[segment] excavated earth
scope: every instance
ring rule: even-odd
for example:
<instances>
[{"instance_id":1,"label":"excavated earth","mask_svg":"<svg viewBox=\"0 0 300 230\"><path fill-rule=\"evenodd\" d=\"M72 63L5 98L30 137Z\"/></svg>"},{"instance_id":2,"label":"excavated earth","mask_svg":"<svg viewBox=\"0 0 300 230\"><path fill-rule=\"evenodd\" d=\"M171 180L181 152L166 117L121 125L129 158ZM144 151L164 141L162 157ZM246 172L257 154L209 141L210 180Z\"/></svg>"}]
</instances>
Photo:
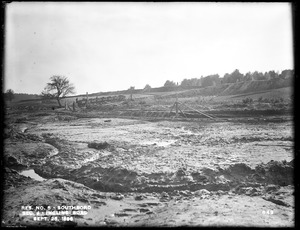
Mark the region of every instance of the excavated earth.
<instances>
[{"instance_id":1,"label":"excavated earth","mask_svg":"<svg viewBox=\"0 0 300 230\"><path fill-rule=\"evenodd\" d=\"M153 122L135 119L113 118L82 118L75 113L71 115L53 111L49 112L11 113L7 115L4 144L5 175L3 217L2 226L60 226L65 225L88 226L247 226L270 227L294 227L294 185L293 124L291 119L257 120L242 119L227 121L222 120L210 121L157 121ZM50 206L68 205L91 205L87 215L74 215L72 221L34 221L33 216L22 215L21 206Z\"/></svg>"}]
</instances>

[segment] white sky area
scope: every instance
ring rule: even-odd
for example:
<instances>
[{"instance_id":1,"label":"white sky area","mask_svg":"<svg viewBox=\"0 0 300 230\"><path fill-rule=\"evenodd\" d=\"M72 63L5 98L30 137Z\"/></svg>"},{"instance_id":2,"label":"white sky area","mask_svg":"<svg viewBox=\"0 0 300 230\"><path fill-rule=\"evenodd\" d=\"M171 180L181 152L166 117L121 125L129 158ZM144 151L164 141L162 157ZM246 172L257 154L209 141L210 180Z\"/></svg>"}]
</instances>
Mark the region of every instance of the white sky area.
<instances>
[{"instance_id":1,"label":"white sky area","mask_svg":"<svg viewBox=\"0 0 300 230\"><path fill-rule=\"evenodd\" d=\"M148 84L152 87L161 87L167 79L179 83L185 78L198 78L212 74L219 74L221 78L226 73L232 73L236 68L242 73L257 71L263 72L271 70L280 71L287 69L293 69L293 53L291 5L287 3L207 3L199 2L181 3L177 2L171 3L134 3L92 2L86 3L64 2L14 2L6 5L5 44L5 67L4 90L13 89L15 93L27 93L40 94L53 74L67 76L76 88L76 94L81 94L121 90L125 90L132 86L138 89Z\"/></svg>"}]
</instances>

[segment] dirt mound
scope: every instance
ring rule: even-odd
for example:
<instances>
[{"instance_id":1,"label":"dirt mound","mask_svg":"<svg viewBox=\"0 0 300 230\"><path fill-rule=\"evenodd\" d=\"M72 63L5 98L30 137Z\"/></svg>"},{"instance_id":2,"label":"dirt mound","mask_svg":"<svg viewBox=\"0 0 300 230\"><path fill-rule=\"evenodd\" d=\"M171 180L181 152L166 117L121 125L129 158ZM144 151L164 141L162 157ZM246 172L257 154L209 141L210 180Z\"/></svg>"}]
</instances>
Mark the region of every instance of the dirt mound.
<instances>
[{"instance_id":1,"label":"dirt mound","mask_svg":"<svg viewBox=\"0 0 300 230\"><path fill-rule=\"evenodd\" d=\"M206 189L209 191L216 191L220 190L227 191L236 189L239 193L252 194L256 194L257 190L252 190L252 187L258 187L267 184L271 184L284 186L293 184L293 168L290 163L273 161L266 164L260 164L254 169L243 163L234 164L224 169L213 169L205 167L198 171L190 172L184 168L180 168L176 171L172 173L146 173L140 174L134 171L119 167L113 167L105 168L100 166L96 166L92 164L85 165L78 169L73 169L65 167L61 165L56 165L49 160L42 168L36 168L36 172L44 178L58 177L81 183L88 187L101 191L110 192L130 192L134 191L141 192L170 192L176 190L188 190L195 191L201 189ZM247 187L250 189L239 189L242 187Z\"/></svg>"},{"instance_id":2,"label":"dirt mound","mask_svg":"<svg viewBox=\"0 0 300 230\"><path fill-rule=\"evenodd\" d=\"M282 186L293 185L293 174L294 170L293 166L285 161L280 162L272 160L266 164L260 164L255 167L255 169L251 169L250 167L245 164L241 163L232 165L223 171L221 171L217 174L224 174L225 178L230 180L231 182L235 182L234 184L238 183L239 184L244 183L248 184L252 184L252 185L256 183L261 184L273 184Z\"/></svg>"},{"instance_id":3,"label":"dirt mound","mask_svg":"<svg viewBox=\"0 0 300 230\"><path fill-rule=\"evenodd\" d=\"M294 170L293 166L290 165L292 164L288 164L285 162L270 161L270 162L265 165L265 175L269 181L269 183L276 184L281 186L292 185L293 183L293 174Z\"/></svg>"},{"instance_id":4,"label":"dirt mound","mask_svg":"<svg viewBox=\"0 0 300 230\"><path fill-rule=\"evenodd\" d=\"M239 176L245 176L251 174L249 173L253 173L253 171L250 167L243 163L237 163L239 164L230 165L228 169L226 171L230 173L232 175L241 177Z\"/></svg>"},{"instance_id":5,"label":"dirt mound","mask_svg":"<svg viewBox=\"0 0 300 230\"><path fill-rule=\"evenodd\" d=\"M7 141L6 146L6 150L4 154L4 157L6 165L13 168L17 168L21 165L30 167L30 166L43 164L49 158L54 155L58 152L56 148L46 143L40 142L21 142Z\"/></svg>"},{"instance_id":6,"label":"dirt mound","mask_svg":"<svg viewBox=\"0 0 300 230\"><path fill-rule=\"evenodd\" d=\"M54 135L50 133L43 133L42 136L45 140L45 142L53 146L59 150L61 151L67 148L65 147L70 145L66 142L67 141L62 140Z\"/></svg>"},{"instance_id":7,"label":"dirt mound","mask_svg":"<svg viewBox=\"0 0 300 230\"><path fill-rule=\"evenodd\" d=\"M16 141L21 141L26 142L24 141L37 142L42 142L43 140L43 138L37 135L33 134L31 134L23 132L20 131L17 126L9 125L5 127L4 132L4 139L10 139ZM23 129L26 130L26 128Z\"/></svg>"},{"instance_id":8,"label":"dirt mound","mask_svg":"<svg viewBox=\"0 0 300 230\"><path fill-rule=\"evenodd\" d=\"M216 191L220 190L227 191L237 189L241 193L251 195L259 194L257 189L252 189L268 184L273 184L281 186L291 185L293 182L293 167L288 163L273 161L266 164L261 164L254 169L243 163L234 164L224 169L220 168L217 170L211 169L206 167L196 172L188 172L181 168L171 175L161 175L159 179L153 180L141 189L143 191L154 191L158 192L175 190L184 190L188 189L194 191L201 189L206 189L210 191ZM146 177L145 181L149 181L150 175L143 175ZM243 189L239 188L243 187Z\"/></svg>"},{"instance_id":9,"label":"dirt mound","mask_svg":"<svg viewBox=\"0 0 300 230\"><path fill-rule=\"evenodd\" d=\"M26 163L22 162L22 159L15 156L5 156L4 159L5 165L8 167L17 169L19 168L23 168L27 166Z\"/></svg>"},{"instance_id":10,"label":"dirt mound","mask_svg":"<svg viewBox=\"0 0 300 230\"><path fill-rule=\"evenodd\" d=\"M85 185L96 190L102 191L121 192L132 191L136 184L138 184L137 177L138 173L119 167L114 167L104 168L100 166L99 167L95 167L91 165L86 165L78 169L69 170L57 167L57 169L50 172L56 173L57 171L63 174L63 170L68 173L64 173L65 176L64 179L68 179ZM48 166L49 171L52 169Z\"/></svg>"},{"instance_id":11,"label":"dirt mound","mask_svg":"<svg viewBox=\"0 0 300 230\"><path fill-rule=\"evenodd\" d=\"M98 150L107 148L109 145L107 142L99 142L101 143L94 142L90 142L92 143L88 143L88 148L93 148Z\"/></svg>"}]
</instances>

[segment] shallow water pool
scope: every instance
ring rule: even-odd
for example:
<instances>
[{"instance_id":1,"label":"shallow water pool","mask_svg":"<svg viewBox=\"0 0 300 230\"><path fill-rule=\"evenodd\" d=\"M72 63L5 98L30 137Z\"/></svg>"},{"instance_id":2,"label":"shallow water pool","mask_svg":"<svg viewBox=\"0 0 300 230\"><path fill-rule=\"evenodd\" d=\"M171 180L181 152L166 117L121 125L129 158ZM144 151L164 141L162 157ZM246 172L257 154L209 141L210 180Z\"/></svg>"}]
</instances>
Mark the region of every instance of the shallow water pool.
<instances>
[{"instance_id":1,"label":"shallow water pool","mask_svg":"<svg viewBox=\"0 0 300 230\"><path fill-rule=\"evenodd\" d=\"M37 174L35 172L33 169L28 169L30 170L24 170L18 173L24 176L26 176L38 181L43 181L47 179L43 178Z\"/></svg>"}]
</instances>

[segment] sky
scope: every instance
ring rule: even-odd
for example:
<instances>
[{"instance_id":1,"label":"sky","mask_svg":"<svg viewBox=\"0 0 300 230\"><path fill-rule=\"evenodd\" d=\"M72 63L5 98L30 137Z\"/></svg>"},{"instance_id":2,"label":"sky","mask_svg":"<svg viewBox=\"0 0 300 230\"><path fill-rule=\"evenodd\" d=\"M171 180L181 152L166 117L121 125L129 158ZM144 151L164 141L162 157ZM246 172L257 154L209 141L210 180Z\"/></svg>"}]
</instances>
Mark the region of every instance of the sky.
<instances>
[{"instance_id":1,"label":"sky","mask_svg":"<svg viewBox=\"0 0 300 230\"><path fill-rule=\"evenodd\" d=\"M134 85L135 89L144 88L147 83L152 87L162 87L167 79L179 83L185 78L197 78L213 74L219 74L221 78L226 73L232 73L236 68L242 73L258 71L263 72L272 70L279 71L287 69L293 69L293 50L291 5L287 3L212 3L194 2L186 3L174 2L164 3L142 2L138 3L94 2L13 2L6 5L5 28L5 55L4 90L11 89L16 93L40 94L52 75L66 76L75 86L76 94L103 92L119 90L125 90Z\"/></svg>"}]
</instances>

